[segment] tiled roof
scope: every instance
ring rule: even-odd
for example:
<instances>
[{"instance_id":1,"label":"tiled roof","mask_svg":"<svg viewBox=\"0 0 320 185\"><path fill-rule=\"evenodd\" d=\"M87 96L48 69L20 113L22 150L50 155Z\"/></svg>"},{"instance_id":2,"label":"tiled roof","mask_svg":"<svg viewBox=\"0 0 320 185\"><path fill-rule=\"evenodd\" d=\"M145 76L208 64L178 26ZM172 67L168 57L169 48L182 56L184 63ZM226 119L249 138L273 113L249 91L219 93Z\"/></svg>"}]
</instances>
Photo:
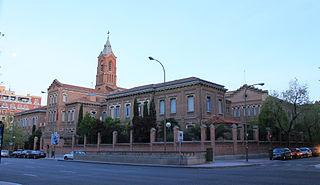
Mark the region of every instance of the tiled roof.
<instances>
[{"instance_id":1,"label":"tiled roof","mask_svg":"<svg viewBox=\"0 0 320 185\"><path fill-rule=\"evenodd\" d=\"M38 112L46 112L47 110L47 106L43 106L35 109L32 109L21 112L16 113L14 114L15 116L27 114Z\"/></svg>"},{"instance_id":2,"label":"tiled roof","mask_svg":"<svg viewBox=\"0 0 320 185\"><path fill-rule=\"evenodd\" d=\"M239 88L239 89L232 91L228 91L226 94L227 98L228 97L232 96L239 92L243 89L245 88L253 90L257 92L266 93L268 93L268 90L263 90L258 88L252 87L254 86L249 86L246 84L244 84L244 85Z\"/></svg>"},{"instance_id":3,"label":"tiled roof","mask_svg":"<svg viewBox=\"0 0 320 185\"><path fill-rule=\"evenodd\" d=\"M193 77L188 78L180 79L176 80L167 82L164 84L165 83L152 84L141 86L140 86L125 90L121 92L111 94L107 95L107 97L111 97L123 95L133 93L147 91L154 90L158 89L171 87L179 85L187 84L197 82L201 82L208 83L217 87L220 88L224 89L224 86L218 84L203 80L199 78Z\"/></svg>"}]
</instances>

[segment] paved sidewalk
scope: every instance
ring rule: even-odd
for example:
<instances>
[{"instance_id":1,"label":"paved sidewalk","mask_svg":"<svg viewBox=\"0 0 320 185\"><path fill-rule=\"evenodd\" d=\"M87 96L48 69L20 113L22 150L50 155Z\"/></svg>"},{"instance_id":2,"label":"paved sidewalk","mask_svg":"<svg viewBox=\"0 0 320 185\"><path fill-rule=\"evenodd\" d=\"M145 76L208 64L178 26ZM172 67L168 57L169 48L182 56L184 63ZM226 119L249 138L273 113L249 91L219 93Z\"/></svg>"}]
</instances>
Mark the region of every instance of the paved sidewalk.
<instances>
[{"instance_id":1,"label":"paved sidewalk","mask_svg":"<svg viewBox=\"0 0 320 185\"><path fill-rule=\"evenodd\" d=\"M196 165L167 165L155 164L135 163L130 163L112 162L94 161L74 160L64 160L63 157L58 156L55 158L46 158L44 159L51 160L55 160L69 162L76 162L89 163L104 164L121 165L142 166L162 167L183 168L226 168L239 167L243 167L256 166L261 164L270 162L270 160L266 158L258 159L251 159L247 162L243 159L220 160L215 160L215 162L202 164Z\"/></svg>"}]
</instances>

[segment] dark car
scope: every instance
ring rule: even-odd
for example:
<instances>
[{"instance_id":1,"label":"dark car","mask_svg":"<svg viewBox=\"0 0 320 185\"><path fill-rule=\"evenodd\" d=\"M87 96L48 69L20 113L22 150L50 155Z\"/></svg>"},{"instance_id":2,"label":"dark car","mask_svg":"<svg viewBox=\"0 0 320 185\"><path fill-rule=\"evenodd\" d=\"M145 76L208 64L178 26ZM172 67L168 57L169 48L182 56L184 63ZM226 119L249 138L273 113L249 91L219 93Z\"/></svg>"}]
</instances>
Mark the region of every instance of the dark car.
<instances>
[{"instance_id":1,"label":"dark car","mask_svg":"<svg viewBox=\"0 0 320 185\"><path fill-rule=\"evenodd\" d=\"M20 156L20 158L31 158L32 152L31 150L26 150L22 151L22 152Z\"/></svg>"},{"instance_id":2,"label":"dark car","mask_svg":"<svg viewBox=\"0 0 320 185\"><path fill-rule=\"evenodd\" d=\"M22 153L22 151L14 151L13 153L12 151L11 157L17 158L21 158L20 157Z\"/></svg>"},{"instance_id":3,"label":"dark car","mask_svg":"<svg viewBox=\"0 0 320 185\"><path fill-rule=\"evenodd\" d=\"M303 158L303 155L300 149L298 148L293 148L295 149L291 149L291 152L292 158L299 159L299 158Z\"/></svg>"},{"instance_id":4,"label":"dark car","mask_svg":"<svg viewBox=\"0 0 320 185\"><path fill-rule=\"evenodd\" d=\"M300 149L303 155L303 157L308 158L308 157L312 157L312 152L309 148L305 147L301 148Z\"/></svg>"},{"instance_id":5,"label":"dark car","mask_svg":"<svg viewBox=\"0 0 320 185\"><path fill-rule=\"evenodd\" d=\"M318 147L312 147L310 148L312 152L312 156L320 156L320 148Z\"/></svg>"},{"instance_id":6,"label":"dark car","mask_svg":"<svg viewBox=\"0 0 320 185\"><path fill-rule=\"evenodd\" d=\"M284 160L288 159L292 159L291 151L287 148L277 148L273 150L273 155L272 159L280 159Z\"/></svg>"},{"instance_id":7,"label":"dark car","mask_svg":"<svg viewBox=\"0 0 320 185\"><path fill-rule=\"evenodd\" d=\"M32 151L29 157L30 158L36 159L41 158L45 158L46 156L46 154L42 151Z\"/></svg>"}]
</instances>

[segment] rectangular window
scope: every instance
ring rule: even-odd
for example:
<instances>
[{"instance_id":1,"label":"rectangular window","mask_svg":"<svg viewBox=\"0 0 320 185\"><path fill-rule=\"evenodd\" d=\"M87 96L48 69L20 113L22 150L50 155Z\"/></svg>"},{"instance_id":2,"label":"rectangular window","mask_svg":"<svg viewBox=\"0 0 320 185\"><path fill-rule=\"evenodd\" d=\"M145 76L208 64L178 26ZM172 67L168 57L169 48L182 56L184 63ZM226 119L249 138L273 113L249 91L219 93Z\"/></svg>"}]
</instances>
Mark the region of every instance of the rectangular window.
<instances>
[{"instance_id":1,"label":"rectangular window","mask_svg":"<svg viewBox=\"0 0 320 185\"><path fill-rule=\"evenodd\" d=\"M248 116L250 116L250 109L251 111L250 106L247 107L248 111Z\"/></svg>"},{"instance_id":2,"label":"rectangular window","mask_svg":"<svg viewBox=\"0 0 320 185\"><path fill-rule=\"evenodd\" d=\"M194 96L188 96L187 100L188 104L188 112L193 112L194 110Z\"/></svg>"},{"instance_id":3,"label":"rectangular window","mask_svg":"<svg viewBox=\"0 0 320 185\"><path fill-rule=\"evenodd\" d=\"M67 97L64 93L63 98L63 102L67 102Z\"/></svg>"},{"instance_id":4,"label":"rectangular window","mask_svg":"<svg viewBox=\"0 0 320 185\"><path fill-rule=\"evenodd\" d=\"M138 103L138 111L140 117L141 115L141 109L142 111L141 103Z\"/></svg>"},{"instance_id":5,"label":"rectangular window","mask_svg":"<svg viewBox=\"0 0 320 185\"><path fill-rule=\"evenodd\" d=\"M72 114L72 121L74 121L75 117L75 111L73 109Z\"/></svg>"},{"instance_id":6,"label":"rectangular window","mask_svg":"<svg viewBox=\"0 0 320 185\"><path fill-rule=\"evenodd\" d=\"M219 112L217 113L222 114L222 101L223 100L219 99L218 104Z\"/></svg>"},{"instance_id":7,"label":"rectangular window","mask_svg":"<svg viewBox=\"0 0 320 185\"><path fill-rule=\"evenodd\" d=\"M172 113L176 113L176 99L171 99L170 102L170 112Z\"/></svg>"},{"instance_id":8,"label":"rectangular window","mask_svg":"<svg viewBox=\"0 0 320 185\"><path fill-rule=\"evenodd\" d=\"M116 116L119 120L120 118L120 106L117 106L116 109Z\"/></svg>"},{"instance_id":9,"label":"rectangular window","mask_svg":"<svg viewBox=\"0 0 320 185\"><path fill-rule=\"evenodd\" d=\"M107 115L106 112L103 112L103 122L105 120Z\"/></svg>"},{"instance_id":10,"label":"rectangular window","mask_svg":"<svg viewBox=\"0 0 320 185\"><path fill-rule=\"evenodd\" d=\"M236 115L237 111L235 106L233 109L233 116L236 117L237 113Z\"/></svg>"},{"instance_id":11,"label":"rectangular window","mask_svg":"<svg viewBox=\"0 0 320 185\"><path fill-rule=\"evenodd\" d=\"M258 114L260 114L260 105L258 105Z\"/></svg>"},{"instance_id":12,"label":"rectangular window","mask_svg":"<svg viewBox=\"0 0 320 185\"><path fill-rule=\"evenodd\" d=\"M243 115L245 118L246 114L246 107L243 107Z\"/></svg>"},{"instance_id":13,"label":"rectangular window","mask_svg":"<svg viewBox=\"0 0 320 185\"><path fill-rule=\"evenodd\" d=\"M62 121L65 121L65 111L63 111L62 114Z\"/></svg>"},{"instance_id":14,"label":"rectangular window","mask_svg":"<svg viewBox=\"0 0 320 185\"><path fill-rule=\"evenodd\" d=\"M206 104L207 112L211 112L211 108L212 106L211 101L211 97L209 96L208 95Z\"/></svg>"},{"instance_id":15,"label":"rectangular window","mask_svg":"<svg viewBox=\"0 0 320 185\"><path fill-rule=\"evenodd\" d=\"M71 118L71 111L68 111L68 122L70 122Z\"/></svg>"},{"instance_id":16,"label":"rectangular window","mask_svg":"<svg viewBox=\"0 0 320 185\"><path fill-rule=\"evenodd\" d=\"M165 104L164 100L160 100L160 115L163 115L165 111L164 106L165 108Z\"/></svg>"},{"instance_id":17,"label":"rectangular window","mask_svg":"<svg viewBox=\"0 0 320 185\"><path fill-rule=\"evenodd\" d=\"M256 108L257 107L253 106L253 115L256 116Z\"/></svg>"},{"instance_id":18,"label":"rectangular window","mask_svg":"<svg viewBox=\"0 0 320 185\"><path fill-rule=\"evenodd\" d=\"M110 115L113 120L114 118L114 107L111 107L110 111Z\"/></svg>"},{"instance_id":19,"label":"rectangular window","mask_svg":"<svg viewBox=\"0 0 320 185\"><path fill-rule=\"evenodd\" d=\"M127 104L126 107L126 112L125 115L126 113L126 118L129 118L130 116L130 104Z\"/></svg>"}]
</instances>

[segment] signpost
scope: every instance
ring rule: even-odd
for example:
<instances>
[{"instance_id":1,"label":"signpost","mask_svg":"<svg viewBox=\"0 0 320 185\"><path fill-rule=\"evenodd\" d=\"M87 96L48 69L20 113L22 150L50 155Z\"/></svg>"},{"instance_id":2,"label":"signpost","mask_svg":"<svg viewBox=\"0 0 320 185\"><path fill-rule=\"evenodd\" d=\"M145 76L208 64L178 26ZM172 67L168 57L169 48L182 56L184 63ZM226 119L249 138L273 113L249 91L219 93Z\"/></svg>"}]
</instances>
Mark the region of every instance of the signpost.
<instances>
[{"instance_id":1,"label":"signpost","mask_svg":"<svg viewBox=\"0 0 320 185\"><path fill-rule=\"evenodd\" d=\"M183 131L178 131L178 135L179 149L179 164L181 164L181 144L183 140Z\"/></svg>"},{"instance_id":2,"label":"signpost","mask_svg":"<svg viewBox=\"0 0 320 185\"><path fill-rule=\"evenodd\" d=\"M0 122L0 165L1 163L1 153L3 140L4 126L3 122L1 120Z\"/></svg>"}]
</instances>

